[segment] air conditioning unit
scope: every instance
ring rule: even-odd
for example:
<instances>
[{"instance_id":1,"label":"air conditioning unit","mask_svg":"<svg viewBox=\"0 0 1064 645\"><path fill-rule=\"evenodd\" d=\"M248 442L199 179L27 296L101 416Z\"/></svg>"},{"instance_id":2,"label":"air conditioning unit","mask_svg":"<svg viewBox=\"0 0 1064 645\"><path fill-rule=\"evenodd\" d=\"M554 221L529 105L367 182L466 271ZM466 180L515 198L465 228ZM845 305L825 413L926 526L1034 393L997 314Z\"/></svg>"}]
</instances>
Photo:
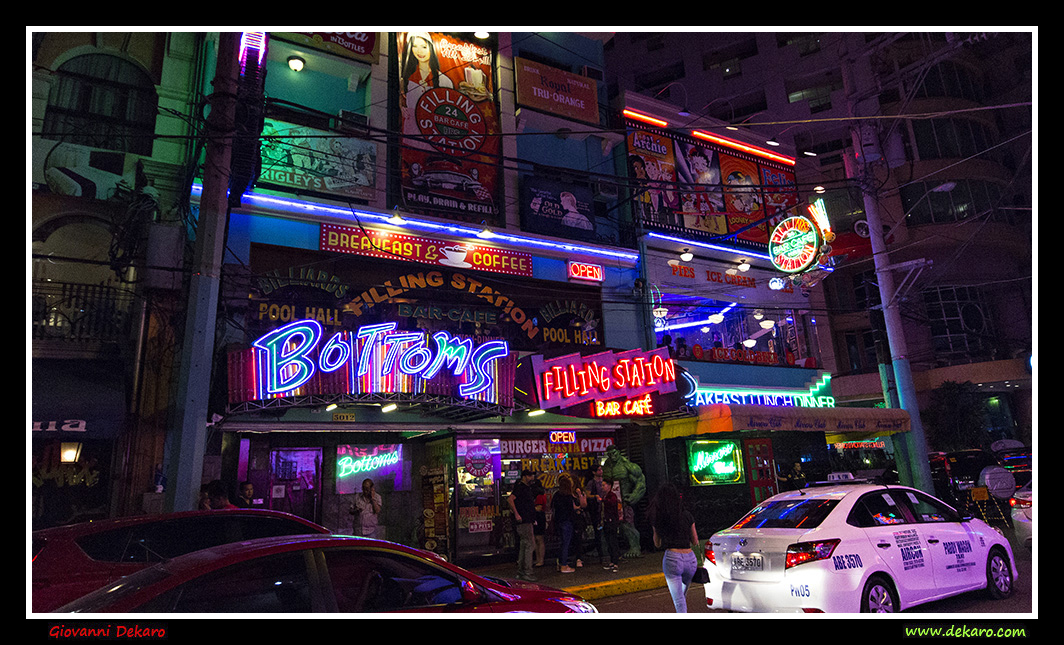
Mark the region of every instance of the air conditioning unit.
<instances>
[{"instance_id":1,"label":"air conditioning unit","mask_svg":"<svg viewBox=\"0 0 1064 645\"><path fill-rule=\"evenodd\" d=\"M340 110L338 114L338 119L337 129L354 134L357 136L368 136L368 117L359 113L348 110Z\"/></svg>"},{"instance_id":2,"label":"air conditioning unit","mask_svg":"<svg viewBox=\"0 0 1064 645\"><path fill-rule=\"evenodd\" d=\"M588 65L584 65L581 70L581 74L584 76L600 82L604 81L604 70Z\"/></svg>"},{"instance_id":3,"label":"air conditioning unit","mask_svg":"<svg viewBox=\"0 0 1064 645\"><path fill-rule=\"evenodd\" d=\"M603 181L592 181L592 187L595 197L606 199L617 199L619 194L617 184Z\"/></svg>"}]
</instances>

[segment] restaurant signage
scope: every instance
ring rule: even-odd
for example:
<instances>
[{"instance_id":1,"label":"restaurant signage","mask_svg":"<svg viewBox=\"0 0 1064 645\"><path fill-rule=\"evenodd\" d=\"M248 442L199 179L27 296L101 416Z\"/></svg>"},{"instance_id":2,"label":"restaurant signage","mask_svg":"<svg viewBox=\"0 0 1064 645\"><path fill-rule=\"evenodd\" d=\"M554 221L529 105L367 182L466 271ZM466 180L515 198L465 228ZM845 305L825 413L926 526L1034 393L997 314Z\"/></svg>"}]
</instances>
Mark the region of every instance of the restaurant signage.
<instances>
[{"instance_id":1,"label":"restaurant signage","mask_svg":"<svg viewBox=\"0 0 1064 645\"><path fill-rule=\"evenodd\" d=\"M695 440L687 442L688 464L692 485L713 485L742 483L744 479L743 465L740 445L734 441L718 441Z\"/></svg>"},{"instance_id":2,"label":"restaurant signage","mask_svg":"<svg viewBox=\"0 0 1064 645\"><path fill-rule=\"evenodd\" d=\"M819 229L815 222L803 216L793 216L785 219L773 230L769 240L768 250L771 262L778 269L786 273L797 273L805 270L815 263L820 253L821 241Z\"/></svg>"},{"instance_id":3,"label":"restaurant signage","mask_svg":"<svg viewBox=\"0 0 1064 645\"><path fill-rule=\"evenodd\" d=\"M501 370L512 369L508 343L503 340L493 340L477 344L471 339L452 335L443 330L430 336L422 330L400 331L395 322L361 326L356 331L340 330L326 339L323 325L314 318L296 321L271 331L254 341L251 348L230 356L230 403L307 394L415 394L427 391L432 382L439 380L447 384L448 393L459 398L498 402L501 393L498 385Z\"/></svg>"},{"instance_id":4,"label":"restaurant signage","mask_svg":"<svg viewBox=\"0 0 1064 645\"><path fill-rule=\"evenodd\" d=\"M567 118L597 125L599 121L598 90L596 81L587 77L574 74L536 62L515 57L514 61L517 89L517 101L520 105Z\"/></svg>"},{"instance_id":5,"label":"restaurant signage","mask_svg":"<svg viewBox=\"0 0 1064 645\"><path fill-rule=\"evenodd\" d=\"M376 63L378 56L378 32L278 32L273 34L282 39L333 54L371 63Z\"/></svg>"},{"instance_id":6,"label":"restaurant signage","mask_svg":"<svg viewBox=\"0 0 1064 645\"><path fill-rule=\"evenodd\" d=\"M464 242L458 243L430 238L411 236L381 230L326 224L320 224L320 250L371 257L418 262L431 265L471 269L529 277L533 275L532 256L526 253Z\"/></svg>"},{"instance_id":7,"label":"restaurant signage","mask_svg":"<svg viewBox=\"0 0 1064 645\"><path fill-rule=\"evenodd\" d=\"M620 352L610 350L584 356L578 353L549 358L537 354L531 357L531 372L538 405L543 409L561 409L567 415L596 418L608 417L650 416L655 413L654 396L677 392L677 367L669 356L667 348L658 348L650 351L636 349Z\"/></svg>"}]
</instances>

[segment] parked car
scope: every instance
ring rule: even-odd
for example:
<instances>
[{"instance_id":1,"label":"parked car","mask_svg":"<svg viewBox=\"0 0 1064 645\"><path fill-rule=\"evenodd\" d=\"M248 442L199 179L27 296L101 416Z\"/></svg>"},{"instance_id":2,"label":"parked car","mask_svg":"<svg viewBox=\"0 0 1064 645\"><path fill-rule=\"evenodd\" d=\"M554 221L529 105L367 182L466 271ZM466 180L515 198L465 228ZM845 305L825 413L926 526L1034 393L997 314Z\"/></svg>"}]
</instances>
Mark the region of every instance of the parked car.
<instances>
[{"instance_id":1,"label":"parked car","mask_svg":"<svg viewBox=\"0 0 1064 645\"><path fill-rule=\"evenodd\" d=\"M765 500L730 528L713 534L705 546L705 564L711 581L703 586L709 607L740 612L846 612L897 612L927 602L983 588L995 599L1011 596L1017 573L1010 543L1000 531L919 490L903 486L876 484L856 480L847 483L833 482L779 494Z\"/></svg>"},{"instance_id":2,"label":"parked car","mask_svg":"<svg viewBox=\"0 0 1064 645\"><path fill-rule=\"evenodd\" d=\"M484 578L454 565L435 554L386 541L350 536L311 535L267 538L214 547L180 556L138 572L59 608L59 612L90 613L376 613L380 612L479 613L512 612L554 613L596 613L595 607L573 594L532 583Z\"/></svg>"},{"instance_id":3,"label":"parked car","mask_svg":"<svg viewBox=\"0 0 1064 645\"><path fill-rule=\"evenodd\" d=\"M32 533L32 612L48 612L117 579L173 557L215 545L262 537L315 533L330 534L329 529L291 514L263 509L193 511L95 521L39 530Z\"/></svg>"},{"instance_id":4,"label":"parked car","mask_svg":"<svg viewBox=\"0 0 1064 645\"><path fill-rule=\"evenodd\" d=\"M963 509L967 504L971 489L978 487L987 487L990 495L1002 500L1007 500L1016 488L1016 478L1001 465L993 453L979 449L971 449L944 453L940 452L930 454L932 480L936 495L955 507Z\"/></svg>"},{"instance_id":5,"label":"parked car","mask_svg":"<svg viewBox=\"0 0 1064 645\"><path fill-rule=\"evenodd\" d=\"M1017 490L1009 501L1011 508L1011 517L1017 543L1021 544L1029 550L1033 549L1033 482L1028 481L1026 485Z\"/></svg>"},{"instance_id":6,"label":"parked car","mask_svg":"<svg viewBox=\"0 0 1064 645\"><path fill-rule=\"evenodd\" d=\"M1031 481L1033 469L1032 450L1021 442L1012 440L1001 440L991 444L991 450L1000 465L1013 474L1017 485L1022 487Z\"/></svg>"}]
</instances>

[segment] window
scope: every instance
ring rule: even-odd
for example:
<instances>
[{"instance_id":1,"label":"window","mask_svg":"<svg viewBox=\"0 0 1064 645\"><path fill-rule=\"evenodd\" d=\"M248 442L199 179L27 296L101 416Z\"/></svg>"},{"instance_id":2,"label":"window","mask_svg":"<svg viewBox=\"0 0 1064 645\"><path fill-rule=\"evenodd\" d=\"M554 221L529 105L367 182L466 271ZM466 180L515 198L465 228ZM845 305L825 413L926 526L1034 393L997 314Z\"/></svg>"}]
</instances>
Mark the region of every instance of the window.
<instances>
[{"instance_id":1,"label":"window","mask_svg":"<svg viewBox=\"0 0 1064 645\"><path fill-rule=\"evenodd\" d=\"M158 97L152 79L135 64L114 56L103 54L88 54L73 58L59 67L51 85L42 132L46 138L80 144L92 147L151 156L158 105Z\"/></svg>"},{"instance_id":2,"label":"window","mask_svg":"<svg viewBox=\"0 0 1064 645\"><path fill-rule=\"evenodd\" d=\"M813 529L820 525L823 521L837 505L838 500L816 499L791 500L772 502L755 508L745 517L735 524L732 528L792 528Z\"/></svg>"},{"instance_id":3,"label":"window","mask_svg":"<svg viewBox=\"0 0 1064 645\"><path fill-rule=\"evenodd\" d=\"M918 522L927 523L934 523L955 522L959 521L959 516L955 510L943 503L917 491L906 491L905 496L906 500L909 504L914 516Z\"/></svg>"},{"instance_id":4,"label":"window","mask_svg":"<svg viewBox=\"0 0 1064 645\"><path fill-rule=\"evenodd\" d=\"M980 180L953 179L955 186L951 191L935 192L931 190L943 182L918 182L901 188L900 195L906 213L908 225L919 225L958 222L972 217L985 216L988 212L995 221L1011 223L1007 211L994 209L994 205L1000 200L1000 188L996 184Z\"/></svg>"},{"instance_id":5,"label":"window","mask_svg":"<svg viewBox=\"0 0 1064 645\"><path fill-rule=\"evenodd\" d=\"M843 89L841 78L833 77L808 86L792 89L788 88L788 103L794 103L807 100L811 114L832 109L831 96L833 92Z\"/></svg>"},{"instance_id":6,"label":"window","mask_svg":"<svg viewBox=\"0 0 1064 645\"><path fill-rule=\"evenodd\" d=\"M310 586L307 570L310 550L266 556L228 566L196 578L165 593L138 608L138 612L199 613L311 613Z\"/></svg>"},{"instance_id":7,"label":"window","mask_svg":"<svg viewBox=\"0 0 1064 645\"><path fill-rule=\"evenodd\" d=\"M335 549L326 552L326 561L339 612L385 612L446 605L461 602L463 580L447 571L428 563L403 554L363 549Z\"/></svg>"},{"instance_id":8,"label":"window","mask_svg":"<svg viewBox=\"0 0 1064 645\"><path fill-rule=\"evenodd\" d=\"M932 344L937 360L946 365L990 358L991 352L991 339L995 336L992 320L989 314L989 308L979 289L974 287L959 286L931 288L924 291L924 299L931 330Z\"/></svg>"},{"instance_id":9,"label":"window","mask_svg":"<svg viewBox=\"0 0 1064 645\"><path fill-rule=\"evenodd\" d=\"M864 528L895 525L909 523L901 508L894 499L895 492L883 491L878 491L864 495L854 506L847 519L847 523L853 526Z\"/></svg>"}]
</instances>

